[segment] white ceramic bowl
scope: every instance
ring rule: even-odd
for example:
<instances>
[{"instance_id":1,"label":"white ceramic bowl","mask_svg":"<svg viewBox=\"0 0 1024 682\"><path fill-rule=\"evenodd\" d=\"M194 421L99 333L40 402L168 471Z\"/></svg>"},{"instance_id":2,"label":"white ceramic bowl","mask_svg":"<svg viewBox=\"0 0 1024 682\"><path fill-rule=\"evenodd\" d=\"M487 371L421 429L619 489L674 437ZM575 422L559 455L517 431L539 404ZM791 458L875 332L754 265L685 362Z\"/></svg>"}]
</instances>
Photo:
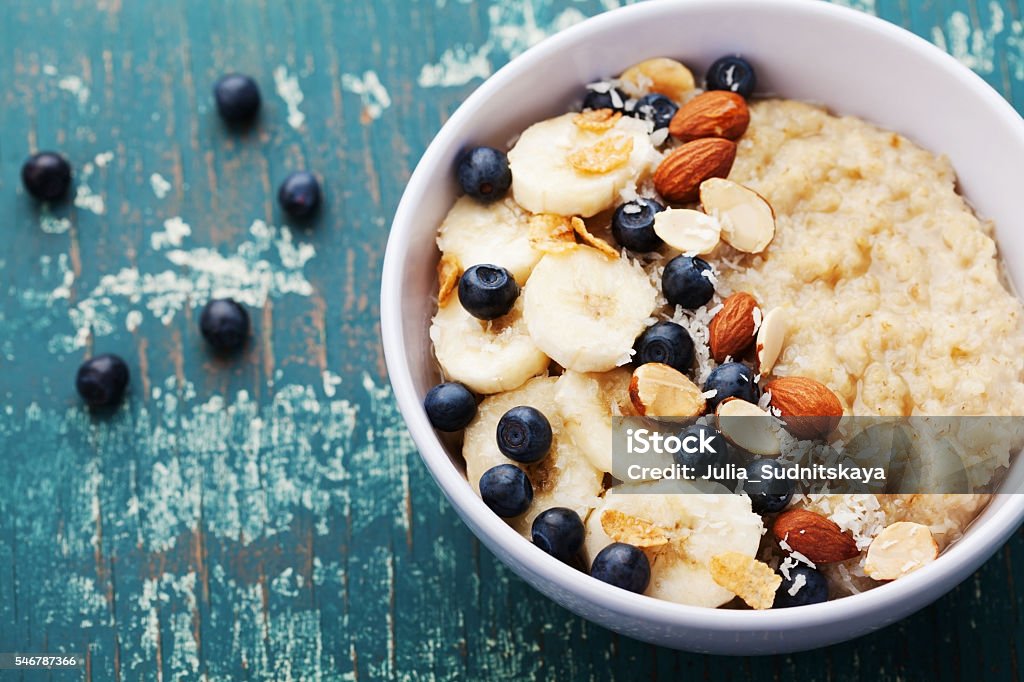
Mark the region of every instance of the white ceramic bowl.
<instances>
[{"instance_id":1,"label":"white ceramic bowl","mask_svg":"<svg viewBox=\"0 0 1024 682\"><path fill-rule=\"evenodd\" d=\"M809 0L657 0L602 14L542 42L497 72L462 104L428 147L407 187L392 226L383 268L381 318L385 354L397 402L426 465L461 517L492 552L542 593L581 616L631 637L680 649L725 654L761 654L804 650L849 639L892 623L925 606L963 580L995 552L1024 519L1024 495L999 495L960 541L929 566L895 582L852 597L802 608L764 611L715 610L678 605L612 588L553 559L526 541L489 510L469 487L458 462L432 430L422 408L422 397L438 379L427 333L436 287L435 230L457 196L452 169L457 153L468 145L487 143L500 147L529 124L565 111L588 81L617 73L644 58L673 55L701 75L717 56L738 52L750 57L758 69L759 91L825 104L837 112L856 115L893 130L951 158L963 190L982 215L996 220L1002 253L1019 290L1024 282L1024 231L1020 181L1024 176L1024 123L1010 105L977 76L931 44L898 27L854 11Z\"/></svg>"}]
</instances>

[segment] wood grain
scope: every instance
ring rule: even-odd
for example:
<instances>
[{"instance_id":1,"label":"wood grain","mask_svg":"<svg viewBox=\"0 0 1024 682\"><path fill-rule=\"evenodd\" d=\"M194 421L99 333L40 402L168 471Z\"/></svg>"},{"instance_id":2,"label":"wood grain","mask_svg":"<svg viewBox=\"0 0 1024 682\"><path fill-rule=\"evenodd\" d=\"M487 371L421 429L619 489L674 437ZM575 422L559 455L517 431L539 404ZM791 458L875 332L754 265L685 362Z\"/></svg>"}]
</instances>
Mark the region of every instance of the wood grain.
<instances>
[{"instance_id":1,"label":"wood grain","mask_svg":"<svg viewBox=\"0 0 1024 682\"><path fill-rule=\"evenodd\" d=\"M1024 535L1020 533L973 577L938 602L895 626L848 644L790 656L736 659L691 655L634 642L577 618L543 598L483 550L448 506L419 461L392 400L379 347L377 292L388 223L413 166L441 124L484 75L553 28L618 3L610 1L505 0L475 3L440 0L352 2L122 2L118 0L16 0L5 5L0 32L0 204L6 240L0 254L0 481L0 651L88 652L87 680L650 679L760 680L1021 679ZM1017 2L857 0L851 3L940 42L1016 103L1024 94L1024 38ZM59 148L73 161L78 181L106 203L102 215L69 201L44 211L25 196L17 177L24 156L39 148ZM244 355L227 361L207 354L196 329L196 309L216 290L240 291L253 302L254 335ZM73 370L89 352L116 351L134 372L129 401L115 414L88 414L73 395ZM234 70L254 75L265 101L258 126L243 131L225 129L211 108L210 88L219 74ZM285 173L310 168L325 180L326 209L312 224L284 227L273 196ZM282 65L299 84L304 125L293 129L273 74ZM168 244L165 221L178 216L192 233ZM162 199L150 185L155 172L170 185ZM52 679L49 674L10 673L2 679ZM368 72L380 80L390 102L386 107Z\"/></svg>"}]
</instances>

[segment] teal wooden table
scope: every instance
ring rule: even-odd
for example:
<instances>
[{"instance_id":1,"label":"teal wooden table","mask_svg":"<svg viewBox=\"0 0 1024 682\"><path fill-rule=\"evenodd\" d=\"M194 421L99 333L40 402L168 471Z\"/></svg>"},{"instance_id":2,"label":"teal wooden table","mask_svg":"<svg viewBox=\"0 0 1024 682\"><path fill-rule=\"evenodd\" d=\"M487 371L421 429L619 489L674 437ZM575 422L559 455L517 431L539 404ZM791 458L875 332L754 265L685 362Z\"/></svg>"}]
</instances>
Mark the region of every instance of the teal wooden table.
<instances>
[{"instance_id":1,"label":"teal wooden table","mask_svg":"<svg viewBox=\"0 0 1024 682\"><path fill-rule=\"evenodd\" d=\"M0 10L0 283L0 651L80 652L88 656L85 670L56 673L3 672L2 679L162 680L597 679L1001 680L1019 678L1024 644L1024 536L1020 533L963 586L906 621L852 643L803 654L759 659L728 659L684 654L631 641L581 620L544 599L495 560L462 525L420 463L393 401L381 355L377 325L379 273L389 222L412 167L445 119L482 78L540 38L618 2L383 0L371 2L137 2L130 0L10 0ZM864 0L854 3L941 44L1011 99L1024 106L1024 29L1017 2ZM128 402L113 415L89 415L72 390L74 371L84 356L103 351L120 353L132 367ZM212 295L231 294L251 307L255 334L244 356L226 361L209 355L197 333L197 309ZM75 200L42 210L25 196L17 176L24 156L38 148L61 149L75 164ZM211 107L210 86L229 69L253 74L262 86L265 107L259 125L245 133L224 129ZM275 205L275 185L291 170L305 167L325 178L326 207L314 224L288 226Z\"/></svg>"}]
</instances>

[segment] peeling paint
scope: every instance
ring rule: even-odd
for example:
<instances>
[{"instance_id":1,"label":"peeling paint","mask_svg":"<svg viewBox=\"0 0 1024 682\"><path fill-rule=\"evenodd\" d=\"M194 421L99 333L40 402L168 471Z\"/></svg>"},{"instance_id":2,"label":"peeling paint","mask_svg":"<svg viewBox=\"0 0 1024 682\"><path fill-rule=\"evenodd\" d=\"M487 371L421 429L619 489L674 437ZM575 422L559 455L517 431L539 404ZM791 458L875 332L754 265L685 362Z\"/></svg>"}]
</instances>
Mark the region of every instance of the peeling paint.
<instances>
[{"instance_id":1,"label":"peeling paint","mask_svg":"<svg viewBox=\"0 0 1024 682\"><path fill-rule=\"evenodd\" d=\"M475 79L482 79L491 75L495 64L499 65L523 52L528 48L548 36L583 20L585 16L576 8L565 8L546 23L538 22L537 16L539 12L549 13L561 5L550 0L506 0L491 5L488 9L489 27L487 39L476 48L468 44L455 45L442 52L437 62L423 65L416 81L421 88L461 86Z\"/></svg>"},{"instance_id":2,"label":"peeling paint","mask_svg":"<svg viewBox=\"0 0 1024 682\"><path fill-rule=\"evenodd\" d=\"M379 118L385 109L391 106L391 99L387 90L381 83L375 71L366 70L361 77L355 74L347 73L342 75L342 88L360 96L365 114L371 121Z\"/></svg>"},{"instance_id":3,"label":"peeling paint","mask_svg":"<svg viewBox=\"0 0 1024 682\"><path fill-rule=\"evenodd\" d=\"M297 76L290 75L286 66L281 65L274 68L273 75L276 92L286 104L287 110L287 123L297 131L303 127L305 120L305 115L298 106L304 101L304 95L299 85Z\"/></svg>"},{"instance_id":4,"label":"peeling paint","mask_svg":"<svg viewBox=\"0 0 1024 682\"><path fill-rule=\"evenodd\" d=\"M172 184L159 173L155 172L149 176L149 184L156 198L160 199L164 199L173 188Z\"/></svg>"}]
</instances>

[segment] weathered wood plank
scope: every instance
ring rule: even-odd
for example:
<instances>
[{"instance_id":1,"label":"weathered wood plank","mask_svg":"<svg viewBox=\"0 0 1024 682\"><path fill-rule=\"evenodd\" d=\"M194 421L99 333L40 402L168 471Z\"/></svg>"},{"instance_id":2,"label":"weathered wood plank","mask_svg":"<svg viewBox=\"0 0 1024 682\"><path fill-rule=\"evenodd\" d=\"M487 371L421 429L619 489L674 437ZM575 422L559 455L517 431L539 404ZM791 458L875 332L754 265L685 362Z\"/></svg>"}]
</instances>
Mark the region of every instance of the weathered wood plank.
<instances>
[{"instance_id":1,"label":"weathered wood plank","mask_svg":"<svg viewBox=\"0 0 1024 682\"><path fill-rule=\"evenodd\" d=\"M1022 532L964 585L917 615L856 642L791 656L741 660L682 654L622 638L573 616L541 597L483 550L446 504L417 458L392 401L379 348L377 292L388 222L415 161L448 115L485 76L542 35L618 2L538 0L239 3L18 0L5 6L0 27L0 206L7 242L0 255L0 481L0 650L89 651L88 679L288 679L693 678L714 680L1013 679L1020 677ZM1024 96L1024 31L1016 2L850 0L945 46L1016 103ZM80 359L93 350L120 352L133 367L132 399L114 415L91 416L78 406L70 379ZM254 340L244 355L228 362L208 355L196 330L196 308L216 292L229 292L253 305ZM40 147L57 147L74 160L80 199L41 212L21 191L17 173L25 154ZM258 127L245 132L226 130L212 110L208 88L228 69L254 74L262 86L265 107ZM313 225L284 227L273 194L285 173L304 166L323 175L328 204ZM78 679L75 675L25 674L11 679Z\"/></svg>"}]
</instances>

